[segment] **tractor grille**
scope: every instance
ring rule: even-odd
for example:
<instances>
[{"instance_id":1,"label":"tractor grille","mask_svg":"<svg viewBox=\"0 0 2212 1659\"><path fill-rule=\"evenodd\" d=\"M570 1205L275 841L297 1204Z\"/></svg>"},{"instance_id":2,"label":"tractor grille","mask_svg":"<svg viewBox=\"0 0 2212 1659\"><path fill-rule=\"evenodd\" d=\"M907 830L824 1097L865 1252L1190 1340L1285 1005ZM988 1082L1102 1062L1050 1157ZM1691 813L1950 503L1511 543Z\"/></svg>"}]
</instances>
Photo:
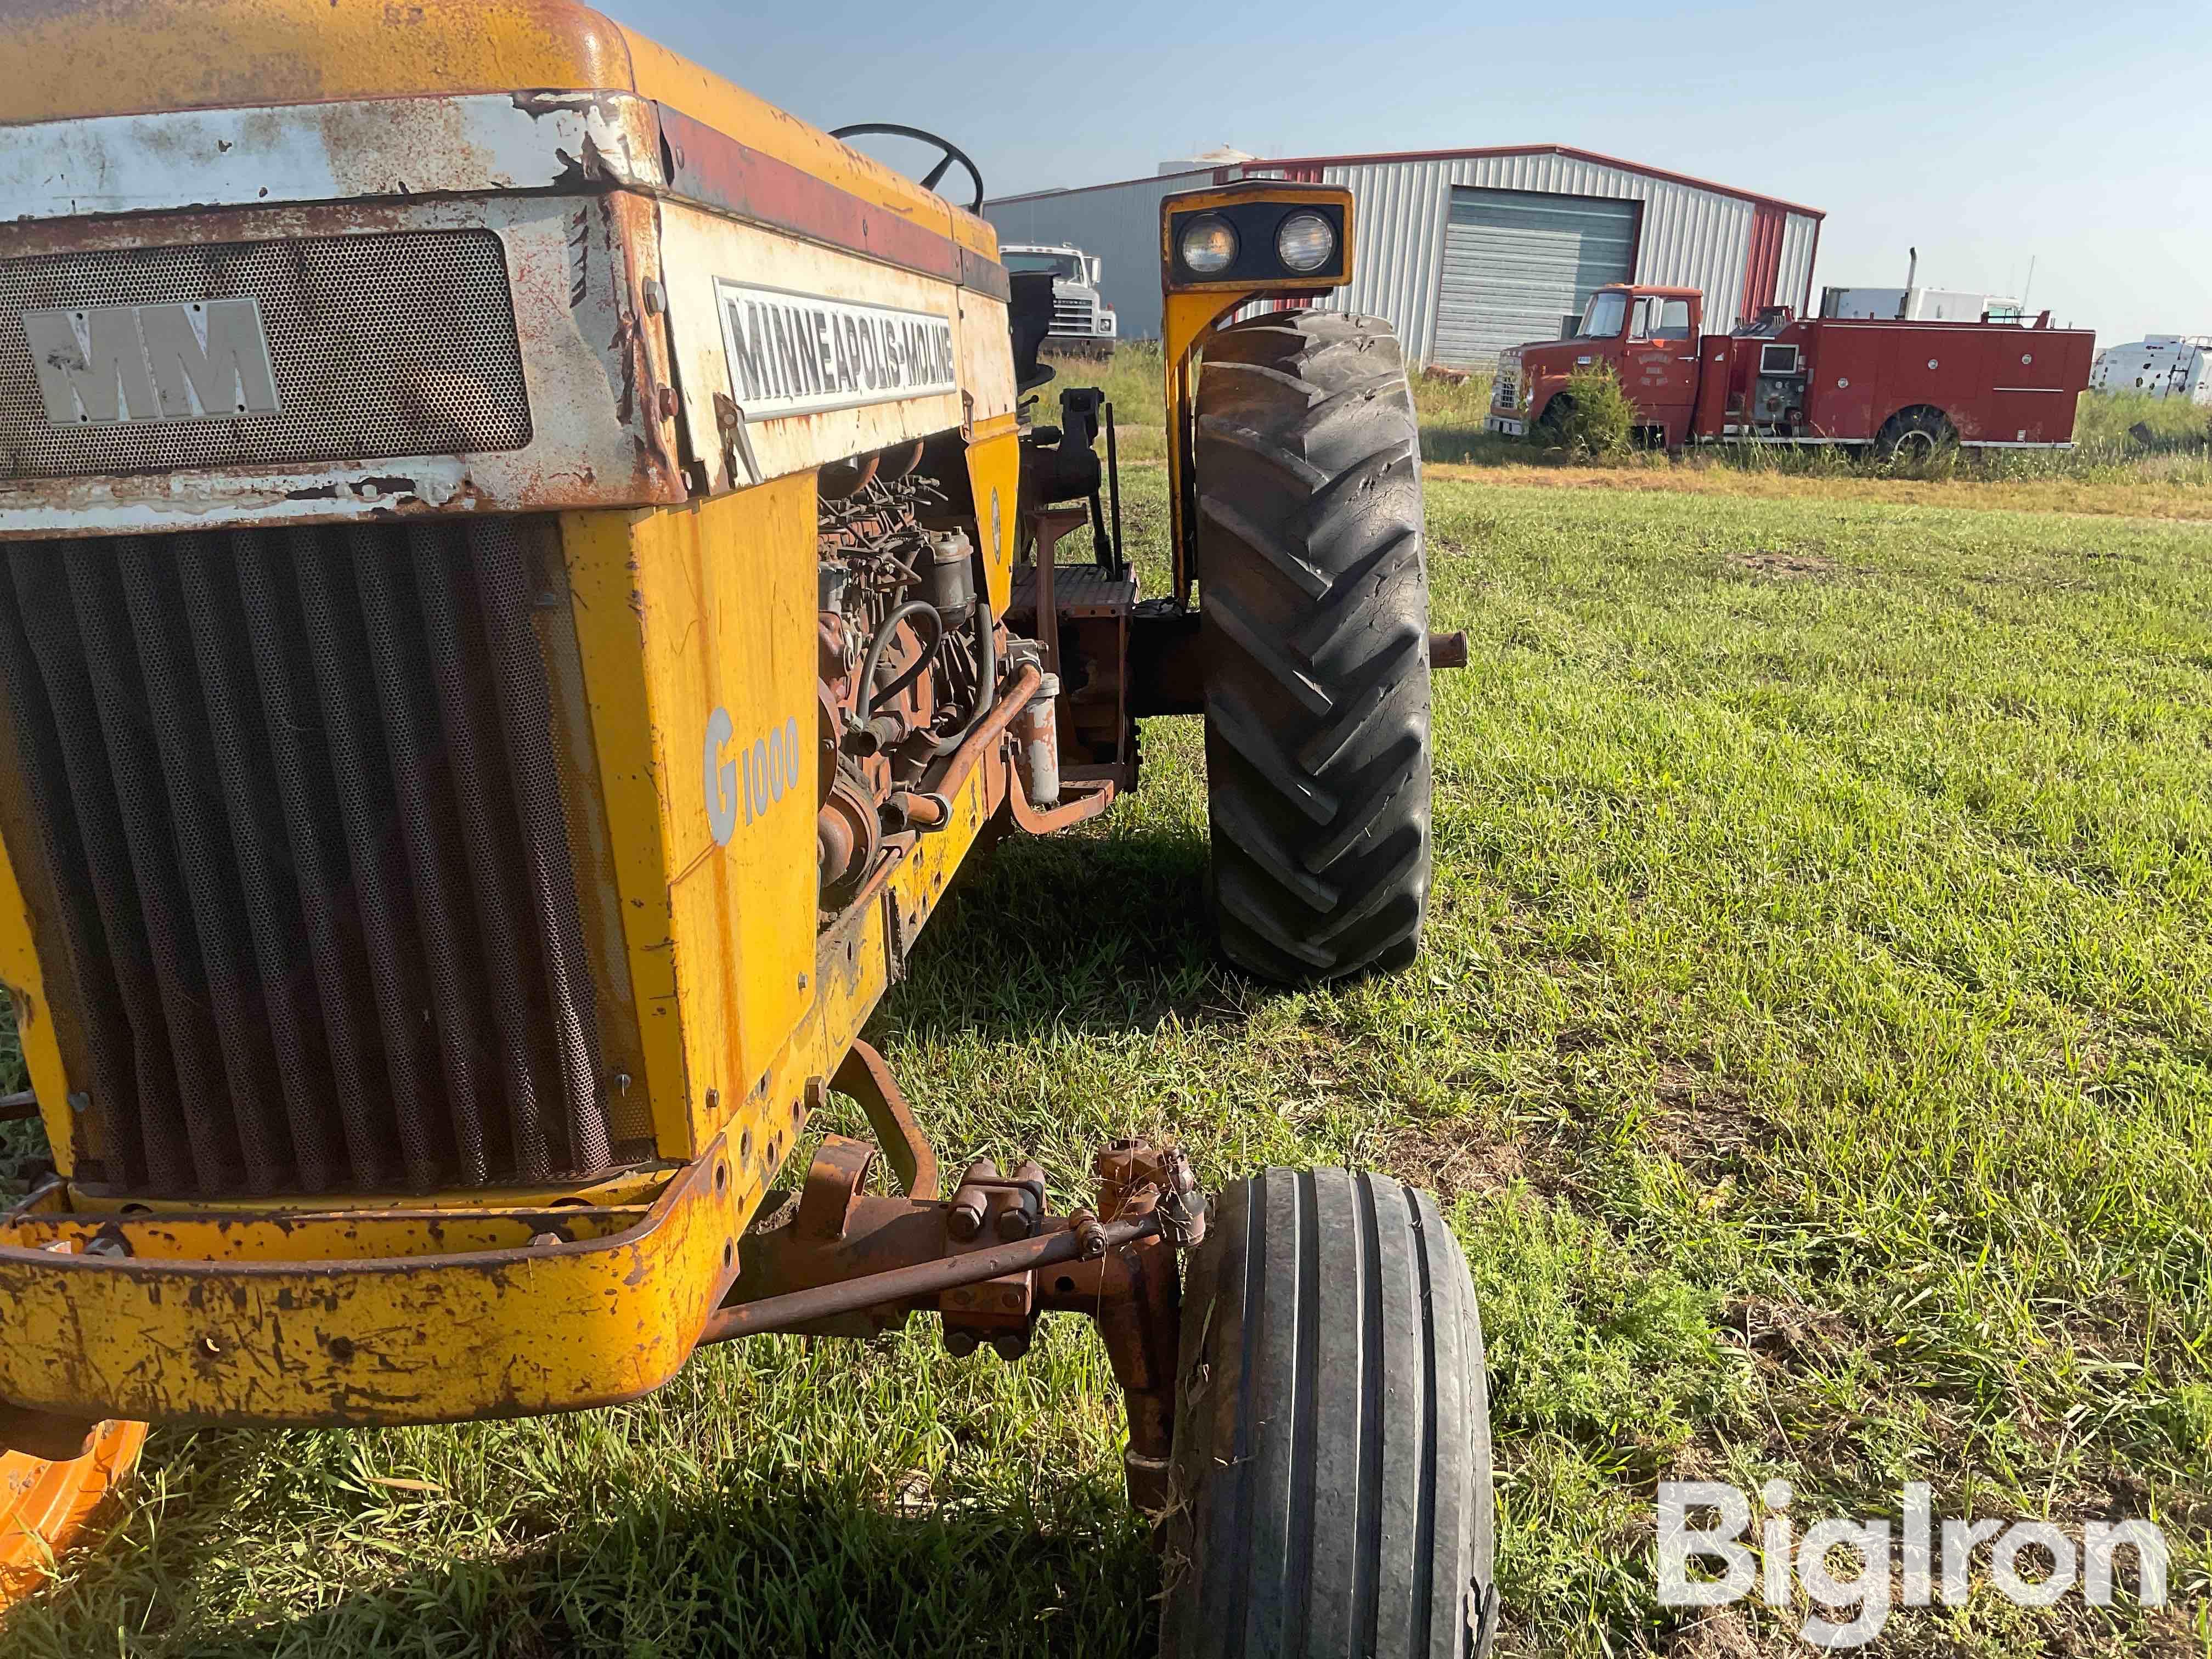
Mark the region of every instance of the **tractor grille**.
<instances>
[{"instance_id":1,"label":"tractor grille","mask_svg":"<svg viewBox=\"0 0 2212 1659\"><path fill-rule=\"evenodd\" d=\"M503 247L490 231L441 231L62 253L0 262L0 477L40 478L515 450L530 443L532 429ZM235 419L58 425L46 411L21 316L25 311L161 304L251 297L259 303L281 413Z\"/></svg>"},{"instance_id":2,"label":"tractor grille","mask_svg":"<svg viewBox=\"0 0 2212 1659\"><path fill-rule=\"evenodd\" d=\"M591 1174L614 1159L601 1097L595 986L580 927L526 521L486 520L15 544L0 554L0 672L19 777L1 781L17 867L43 860L43 881L27 881L47 957L58 932L68 1000L94 1165L78 1175L120 1191L180 1195L471 1187Z\"/></svg>"}]
</instances>

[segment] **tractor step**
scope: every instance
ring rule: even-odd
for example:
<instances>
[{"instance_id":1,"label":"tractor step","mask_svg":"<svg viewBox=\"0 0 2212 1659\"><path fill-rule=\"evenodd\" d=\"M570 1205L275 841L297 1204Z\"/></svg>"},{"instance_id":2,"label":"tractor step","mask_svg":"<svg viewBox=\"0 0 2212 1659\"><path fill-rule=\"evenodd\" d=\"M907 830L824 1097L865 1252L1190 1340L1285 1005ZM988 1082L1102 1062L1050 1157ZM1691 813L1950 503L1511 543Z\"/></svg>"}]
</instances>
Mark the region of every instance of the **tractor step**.
<instances>
[{"instance_id":1,"label":"tractor step","mask_svg":"<svg viewBox=\"0 0 2212 1659\"><path fill-rule=\"evenodd\" d=\"M1108 781L1122 792L1135 787L1138 755L1128 672L1131 617L1139 600L1139 586L1133 571L1115 572L1088 563L1024 565L1015 570L1007 620L1012 630L1039 641L1046 671L1059 675L1062 690L1055 710L1064 780L1075 783ZM1050 525L1042 530L1037 545L1048 550Z\"/></svg>"}]
</instances>

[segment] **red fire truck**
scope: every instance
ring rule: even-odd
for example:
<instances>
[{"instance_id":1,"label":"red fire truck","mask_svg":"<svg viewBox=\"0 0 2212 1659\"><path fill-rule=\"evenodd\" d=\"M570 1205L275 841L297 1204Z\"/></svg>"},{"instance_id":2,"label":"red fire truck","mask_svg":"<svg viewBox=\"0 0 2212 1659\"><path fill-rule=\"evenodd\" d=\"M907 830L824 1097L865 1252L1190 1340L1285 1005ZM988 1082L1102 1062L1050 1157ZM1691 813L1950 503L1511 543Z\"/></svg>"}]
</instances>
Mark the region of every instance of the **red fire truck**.
<instances>
[{"instance_id":1,"label":"red fire truck","mask_svg":"<svg viewBox=\"0 0 2212 1659\"><path fill-rule=\"evenodd\" d=\"M2048 311L2033 321L1937 322L1800 318L1787 307L1773 307L1729 335L1700 335L1704 296L1695 289L1617 283L1596 290L1572 337L1519 347L1500 356L1488 428L1513 436L1558 424L1571 404L1565 383L1577 368L1610 363L1643 417L1644 439L1672 448L1692 442L1752 441L1801 445L1870 446L1878 456L1928 453L1950 443L1969 447L2070 448L2078 398L2087 386L2094 354L2093 332L2051 328Z\"/></svg>"}]
</instances>

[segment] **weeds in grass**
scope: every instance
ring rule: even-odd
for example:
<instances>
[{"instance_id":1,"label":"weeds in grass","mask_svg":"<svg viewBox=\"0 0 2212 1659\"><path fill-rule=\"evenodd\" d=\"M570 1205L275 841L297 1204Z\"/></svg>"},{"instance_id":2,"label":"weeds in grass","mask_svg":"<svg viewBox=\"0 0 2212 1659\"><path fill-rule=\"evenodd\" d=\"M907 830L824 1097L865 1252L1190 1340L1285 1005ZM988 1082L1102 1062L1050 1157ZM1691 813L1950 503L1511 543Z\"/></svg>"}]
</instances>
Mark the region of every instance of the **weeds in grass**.
<instances>
[{"instance_id":1,"label":"weeds in grass","mask_svg":"<svg viewBox=\"0 0 2212 1659\"><path fill-rule=\"evenodd\" d=\"M1569 460L1604 461L1628 456L1638 415L1611 364L1599 363L1576 368L1545 412L1541 425L1530 434L1530 441L1560 450Z\"/></svg>"}]
</instances>

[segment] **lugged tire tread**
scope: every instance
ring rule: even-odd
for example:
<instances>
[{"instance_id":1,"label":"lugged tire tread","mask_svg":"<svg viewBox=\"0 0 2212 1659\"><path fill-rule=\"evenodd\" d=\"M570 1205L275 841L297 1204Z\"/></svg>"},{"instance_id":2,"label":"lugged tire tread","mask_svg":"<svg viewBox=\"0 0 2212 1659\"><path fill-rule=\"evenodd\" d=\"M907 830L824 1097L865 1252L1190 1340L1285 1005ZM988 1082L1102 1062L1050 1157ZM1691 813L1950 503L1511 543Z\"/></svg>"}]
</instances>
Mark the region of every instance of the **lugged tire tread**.
<instances>
[{"instance_id":1,"label":"lugged tire tread","mask_svg":"<svg viewBox=\"0 0 2212 1659\"><path fill-rule=\"evenodd\" d=\"M1310 484L1320 484L1328 477L1284 445L1271 441L1267 434L1228 419L1200 413L1196 422L1200 438L1212 438L1243 449L1295 477Z\"/></svg>"},{"instance_id":2,"label":"lugged tire tread","mask_svg":"<svg viewBox=\"0 0 2212 1659\"><path fill-rule=\"evenodd\" d=\"M1417 532L1407 531L1376 551L1357 568L1337 580L1353 587L1359 597L1355 599L1356 609L1346 615L1327 611L1316 612L1292 637L1292 647L1310 659L1337 632L1365 625L1372 614L1383 608L1393 583L1409 578L1418 580L1420 573L1420 538ZM1321 592L1338 584L1325 581Z\"/></svg>"},{"instance_id":3,"label":"lugged tire tread","mask_svg":"<svg viewBox=\"0 0 2212 1659\"><path fill-rule=\"evenodd\" d=\"M1263 669L1281 690L1291 696L1317 718L1332 713L1335 702L1324 686L1268 643L1261 627L1244 615L1237 601L1224 593L1212 605L1211 620L1220 631L1227 635L1256 665Z\"/></svg>"},{"instance_id":4,"label":"lugged tire tread","mask_svg":"<svg viewBox=\"0 0 2212 1659\"><path fill-rule=\"evenodd\" d=\"M1214 890L1224 954L1249 972L1285 982L1331 977L1408 961L1417 949L1429 890L1431 799L1426 602L1417 428L1400 347L1385 323L1342 313L1273 313L1223 330L1209 343L1197 397L1195 465Z\"/></svg>"},{"instance_id":5,"label":"lugged tire tread","mask_svg":"<svg viewBox=\"0 0 2212 1659\"><path fill-rule=\"evenodd\" d=\"M1386 905L1403 902L1403 886L1413 866L1426 853L1425 848L1410 846L1399 861L1358 900L1332 915L1327 927L1314 942L1324 947L1342 933L1359 925Z\"/></svg>"},{"instance_id":6,"label":"lugged tire tread","mask_svg":"<svg viewBox=\"0 0 2212 1659\"><path fill-rule=\"evenodd\" d=\"M1335 709L1330 723L1319 729L1297 753L1296 759L1311 775L1323 775L1349 749L1356 748L1380 714L1400 696L1413 668L1425 666L1425 637L1422 632L1407 631L1389 641L1364 666L1374 677L1371 682Z\"/></svg>"},{"instance_id":7,"label":"lugged tire tread","mask_svg":"<svg viewBox=\"0 0 2212 1659\"><path fill-rule=\"evenodd\" d=\"M1214 500L1202 500L1200 504L1202 514L1255 553L1276 564L1285 575L1315 599L1323 597L1333 585L1330 576L1265 534L1228 503Z\"/></svg>"},{"instance_id":8,"label":"lugged tire tread","mask_svg":"<svg viewBox=\"0 0 2212 1659\"><path fill-rule=\"evenodd\" d=\"M1325 971L1335 959L1327 950L1291 934L1282 928L1265 896L1254 890L1255 881L1243 865L1215 872L1217 905L1223 914L1224 945L1234 950L1240 939L1229 924L1239 924L1282 958L1304 962L1317 971Z\"/></svg>"},{"instance_id":9,"label":"lugged tire tread","mask_svg":"<svg viewBox=\"0 0 2212 1659\"><path fill-rule=\"evenodd\" d=\"M1283 780L1285 796L1318 826L1334 823L1340 808L1340 801L1297 769L1275 743L1273 736L1230 692L1224 692L1211 702L1208 712L1210 735L1218 735L1229 742L1245 760L1263 773Z\"/></svg>"},{"instance_id":10,"label":"lugged tire tread","mask_svg":"<svg viewBox=\"0 0 2212 1659\"><path fill-rule=\"evenodd\" d=\"M1297 865L1292 852L1282 846L1275 836L1253 817L1241 798L1231 794L1215 806L1224 830L1275 880L1297 892L1315 909L1334 913L1340 907L1341 893Z\"/></svg>"},{"instance_id":11,"label":"lugged tire tread","mask_svg":"<svg viewBox=\"0 0 2212 1659\"><path fill-rule=\"evenodd\" d=\"M1395 792L1377 791L1358 804L1352 812L1334 821L1331 837L1311 847L1304 856L1308 868L1316 870L1328 867L1352 849L1371 839L1395 803Z\"/></svg>"}]
</instances>

